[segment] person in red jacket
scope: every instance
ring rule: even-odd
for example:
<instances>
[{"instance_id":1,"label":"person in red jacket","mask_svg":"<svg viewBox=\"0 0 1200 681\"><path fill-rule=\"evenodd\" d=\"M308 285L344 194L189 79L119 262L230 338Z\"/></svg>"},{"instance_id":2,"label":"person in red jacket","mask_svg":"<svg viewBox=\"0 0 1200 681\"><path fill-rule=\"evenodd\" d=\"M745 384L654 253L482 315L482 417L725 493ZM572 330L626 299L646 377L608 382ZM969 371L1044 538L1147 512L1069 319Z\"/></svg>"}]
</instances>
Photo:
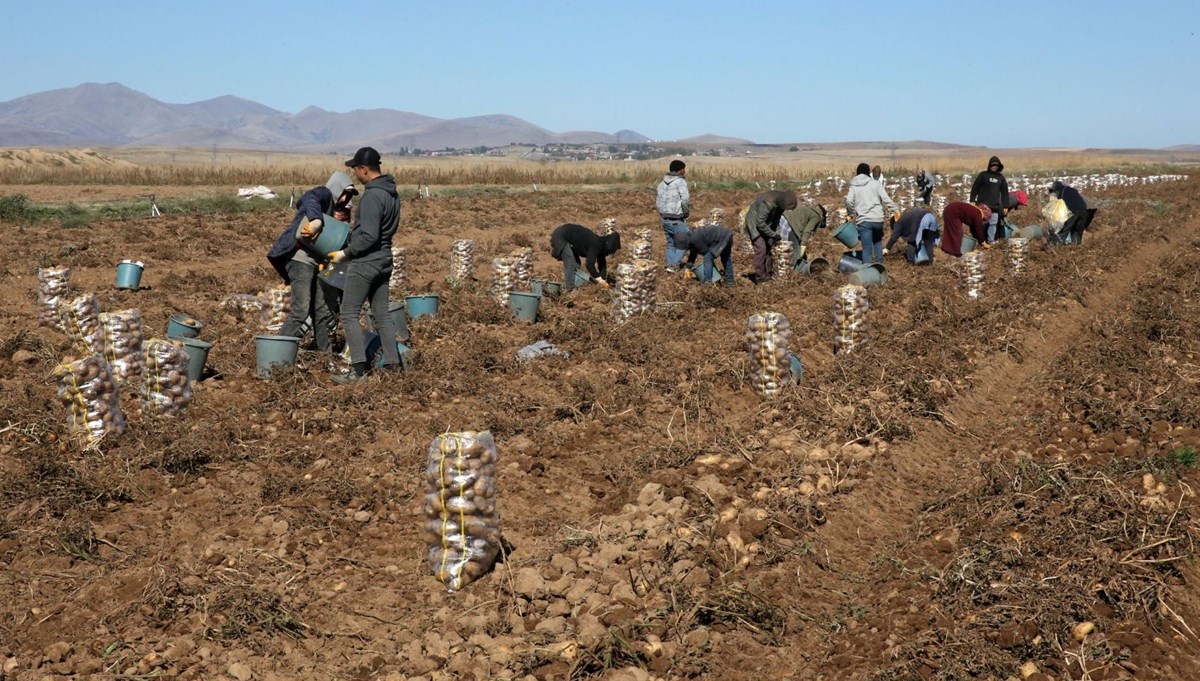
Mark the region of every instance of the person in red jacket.
<instances>
[{"instance_id":1,"label":"person in red jacket","mask_svg":"<svg viewBox=\"0 0 1200 681\"><path fill-rule=\"evenodd\" d=\"M961 250L964 224L969 226L973 235L980 235L984 229L985 221L983 214L980 208L970 203L962 202L952 202L946 206L943 212L943 227L941 243L941 250L950 255L961 258ZM977 236L978 242L983 243L983 239Z\"/></svg>"}]
</instances>

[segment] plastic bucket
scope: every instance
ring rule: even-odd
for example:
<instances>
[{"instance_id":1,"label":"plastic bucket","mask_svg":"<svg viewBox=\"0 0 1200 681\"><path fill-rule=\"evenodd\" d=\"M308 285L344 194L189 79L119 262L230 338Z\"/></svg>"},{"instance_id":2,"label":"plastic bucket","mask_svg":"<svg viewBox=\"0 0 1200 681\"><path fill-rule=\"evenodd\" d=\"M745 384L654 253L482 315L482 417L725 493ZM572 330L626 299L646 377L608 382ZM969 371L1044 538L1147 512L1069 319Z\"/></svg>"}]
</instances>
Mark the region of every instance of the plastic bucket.
<instances>
[{"instance_id":1,"label":"plastic bucket","mask_svg":"<svg viewBox=\"0 0 1200 681\"><path fill-rule=\"evenodd\" d=\"M518 292L513 291L509 295L509 305L519 320L532 322L536 319L541 297L530 293Z\"/></svg>"},{"instance_id":2,"label":"plastic bucket","mask_svg":"<svg viewBox=\"0 0 1200 681\"><path fill-rule=\"evenodd\" d=\"M393 322L396 332L396 339L408 341L410 337L410 332L407 325L406 304L401 301L394 301L389 303L389 312Z\"/></svg>"},{"instance_id":3,"label":"plastic bucket","mask_svg":"<svg viewBox=\"0 0 1200 681\"><path fill-rule=\"evenodd\" d=\"M350 232L350 225L327 215L322 215L322 230L314 241L299 236L298 241L307 246L317 253L323 255L340 250L345 246Z\"/></svg>"},{"instance_id":4,"label":"plastic bucket","mask_svg":"<svg viewBox=\"0 0 1200 681\"><path fill-rule=\"evenodd\" d=\"M255 335L257 372L259 378L269 378L273 370L286 369L294 367L298 351L300 339L289 336L265 335Z\"/></svg>"},{"instance_id":5,"label":"plastic bucket","mask_svg":"<svg viewBox=\"0 0 1200 681\"><path fill-rule=\"evenodd\" d=\"M1013 232L1013 235L1031 240L1043 238L1044 234L1041 226L1035 224L1019 228Z\"/></svg>"},{"instance_id":6,"label":"plastic bucket","mask_svg":"<svg viewBox=\"0 0 1200 681\"><path fill-rule=\"evenodd\" d=\"M531 280L531 293L538 296L542 296L544 294L543 281L541 280Z\"/></svg>"},{"instance_id":7,"label":"plastic bucket","mask_svg":"<svg viewBox=\"0 0 1200 681\"><path fill-rule=\"evenodd\" d=\"M857 224L853 222L846 222L833 233L834 237L848 248L856 246L859 242L859 237Z\"/></svg>"},{"instance_id":8,"label":"plastic bucket","mask_svg":"<svg viewBox=\"0 0 1200 681\"><path fill-rule=\"evenodd\" d=\"M923 242L917 249L914 259L914 264L919 265L929 264L932 260L932 255L930 251L929 245L927 242Z\"/></svg>"},{"instance_id":9,"label":"plastic bucket","mask_svg":"<svg viewBox=\"0 0 1200 681\"><path fill-rule=\"evenodd\" d=\"M697 281L703 282L703 270L704 264L699 262L692 270L696 277ZM721 273L715 265L712 269L712 274L709 280L712 283L716 283L721 281Z\"/></svg>"},{"instance_id":10,"label":"plastic bucket","mask_svg":"<svg viewBox=\"0 0 1200 681\"><path fill-rule=\"evenodd\" d=\"M961 254L965 254L976 249L978 243L972 236L963 235L961 242Z\"/></svg>"},{"instance_id":11,"label":"plastic bucket","mask_svg":"<svg viewBox=\"0 0 1200 681\"><path fill-rule=\"evenodd\" d=\"M804 371L802 364L798 356L793 352L789 352L790 368L793 378L794 383L798 386L802 383Z\"/></svg>"},{"instance_id":12,"label":"plastic bucket","mask_svg":"<svg viewBox=\"0 0 1200 681\"><path fill-rule=\"evenodd\" d=\"M144 263L138 261L124 260L117 265L116 278L116 288L121 289L137 290L140 285L140 281L144 268Z\"/></svg>"},{"instance_id":13,"label":"plastic bucket","mask_svg":"<svg viewBox=\"0 0 1200 681\"><path fill-rule=\"evenodd\" d=\"M188 355L187 374L190 382L194 383L200 380L204 370L209 352L212 348L212 344L208 342L194 338L183 338L179 339Z\"/></svg>"},{"instance_id":14,"label":"plastic bucket","mask_svg":"<svg viewBox=\"0 0 1200 681\"><path fill-rule=\"evenodd\" d=\"M401 369L407 371L410 367L412 359L413 353L412 349L404 343L398 341L396 345L401 364ZM385 360L382 352L378 344L374 347L379 348L377 357L374 362L375 368L383 368Z\"/></svg>"},{"instance_id":15,"label":"plastic bucket","mask_svg":"<svg viewBox=\"0 0 1200 681\"><path fill-rule=\"evenodd\" d=\"M425 295L421 296L407 296L405 300L408 314L412 319L416 319L422 316L429 315L436 315L439 307L439 299L437 295Z\"/></svg>"},{"instance_id":16,"label":"plastic bucket","mask_svg":"<svg viewBox=\"0 0 1200 681\"><path fill-rule=\"evenodd\" d=\"M593 283L591 276L583 270L577 269L575 272L575 285L580 286Z\"/></svg>"},{"instance_id":17,"label":"plastic bucket","mask_svg":"<svg viewBox=\"0 0 1200 681\"><path fill-rule=\"evenodd\" d=\"M860 259L848 254L843 254L839 260L837 266L838 271L844 273L853 273L863 268L863 264Z\"/></svg>"},{"instance_id":18,"label":"plastic bucket","mask_svg":"<svg viewBox=\"0 0 1200 681\"><path fill-rule=\"evenodd\" d=\"M546 281L542 283L543 292L544 294L552 297L560 295L562 290L562 283L555 281Z\"/></svg>"},{"instance_id":19,"label":"plastic bucket","mask_svg":"<svg viewBox=\"0 0 1200 681\"><path fill-rule=\"evenodd\" d=\"M810 260L802 261L798 263L795 271L807 275L815 276L830 271L830 263L825 258L817 257Z\"/></svg>"},{"instance_id":20,"label":"plastic bucket","mask_svg":"<svg viewBox=\"0 0 1200 681\"><path fill-rule=\"evenodd\" d=\"M867 287L874 286L880 286L885 285L888 277L886 269L883 265L877 263L866 266L851 274L849 278L850 283Z\"/></svg>"},{"instance_id":21,"label":"plastic bucket","mask_svg":"<svg viewBox=\"0 0 1200 681\"><path fill-rule=\"evenodd\" d=\"M178 313L172 315L169 320L167 328L167 336L171 339L196 338L204 327L203 323L187 315Z\"/></svg>"}]
</instances>

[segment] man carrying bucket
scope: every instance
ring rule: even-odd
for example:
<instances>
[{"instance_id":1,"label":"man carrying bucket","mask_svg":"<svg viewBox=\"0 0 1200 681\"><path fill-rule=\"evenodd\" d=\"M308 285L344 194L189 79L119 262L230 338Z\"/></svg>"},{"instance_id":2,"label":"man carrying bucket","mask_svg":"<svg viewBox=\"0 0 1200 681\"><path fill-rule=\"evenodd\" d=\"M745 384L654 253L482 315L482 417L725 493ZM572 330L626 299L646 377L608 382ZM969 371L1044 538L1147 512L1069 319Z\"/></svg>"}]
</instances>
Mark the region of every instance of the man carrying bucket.
<instances>
[{"instance_id":1,"label":"man carrying bucket","mask_svg":"<svg viewBox=\"0 0 1200 681\"><path fill-rule=\"evenodd\" d=\"M359 193L347 174L339 171L332 174L325 186L314 187L303 194L297 204L297 210L290 224L280 235L267 255L268 260L291 289L291 307L280 331L280 335L299 338L306 319L311 318L316 350L324 352L331 351L330 331L335 325L335 318L318 284L317 267L325 255L311 250L312 242L321 231L323 215L329 214L343 222L349 219L351 199Z\"/></svg>"}]
</instances>

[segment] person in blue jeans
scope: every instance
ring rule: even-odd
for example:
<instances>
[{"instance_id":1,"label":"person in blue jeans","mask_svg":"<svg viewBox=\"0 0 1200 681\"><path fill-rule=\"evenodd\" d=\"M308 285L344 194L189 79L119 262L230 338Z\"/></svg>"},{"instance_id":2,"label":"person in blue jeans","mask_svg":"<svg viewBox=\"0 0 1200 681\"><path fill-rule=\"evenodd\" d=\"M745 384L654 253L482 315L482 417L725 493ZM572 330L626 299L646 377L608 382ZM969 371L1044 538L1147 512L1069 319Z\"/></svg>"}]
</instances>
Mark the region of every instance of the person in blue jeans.
<instances>
[{"instance_id":1,"label":"person in blue jeans","mask_svg":"<svg viewBox=\"0 0 1200 681\"><path fill-rule=\"evenodd\" d=\"M726 287L731 288L736 286L732 261L732 253L733 233L731 229L718 225L707 225L697 229L678 232L674 235L674 246L687 254L685 276L694 277L692 268L698 256L703 254L703 264L700 275L702 284L712 282L713 278L714 260L719 257Z\"/></svg>"},{"instance_id":2,"label":"person in blue jeans","mask_svg":"<svg viewBox=\"0 0 1200 681\"><path fill-rule=\"evenodd\" d=\"M675 247L674 235L680 232L686 232L688 228L686 223L690 210L690 199L686 179L686 164L681 160L672 160L669 166L669 171L658 185L656 195L656 208L660 215L662 226L666 239L666 272L675 272L679 269L684 253Z\"/></svg>"},{"instance_id":3,"label":"person in blue jeans","mask_svg":"<svg viewBox=\"0 0 1200 681\"><path fill-rule=\"evenodd\" d=\"M859 232L860 244L859 257L864 265L882 263L883 253L884 223L886 215L898 213L898 208L888 195L880 182L872 178L870 166L865 163L859 163L856 169L856 175L850 182L850 187L845 199L845 206L853 216Z\"/></svg>"}]
</instances>

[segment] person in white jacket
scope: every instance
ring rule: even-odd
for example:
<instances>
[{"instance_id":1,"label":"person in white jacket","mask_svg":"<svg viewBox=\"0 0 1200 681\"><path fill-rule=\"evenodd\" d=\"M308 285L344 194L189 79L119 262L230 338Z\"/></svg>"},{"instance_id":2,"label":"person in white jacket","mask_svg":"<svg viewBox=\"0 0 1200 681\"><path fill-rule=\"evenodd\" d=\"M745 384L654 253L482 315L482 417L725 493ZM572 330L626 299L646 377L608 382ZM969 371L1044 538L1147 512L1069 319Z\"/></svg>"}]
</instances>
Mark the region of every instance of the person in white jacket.
<instances>
[{"instance_id":1,"label":"person in white jacket","mask_svg":"<svg viewBox=\"0 0 1200 681\"><path fill-rule=\"evenodd\" d=\"M853 216L858 228L860 240L860 257L864 265L882 263L883 255L884 222L887 215L898 212L898 207L890 198L881 184L872 178L870 166L861 162L856 169L856 175L850 182L850 188L845 198L845 206Z\"/></svg>"},{"instance_id":2,"label":"person in white jacket","mask_svg":"<svg viewBox=\"0 0 1200 681\"><path fill-rule=\"evenodd\" d=\"M657 187L656 207L659 213L666 239L666 272L677 272L686 252L675 247L675 234L688 231L686 220L690 210L690 201L686 178L686 165L681 159L670 162L669 171Z\"/></svg>"}]
</instances>

